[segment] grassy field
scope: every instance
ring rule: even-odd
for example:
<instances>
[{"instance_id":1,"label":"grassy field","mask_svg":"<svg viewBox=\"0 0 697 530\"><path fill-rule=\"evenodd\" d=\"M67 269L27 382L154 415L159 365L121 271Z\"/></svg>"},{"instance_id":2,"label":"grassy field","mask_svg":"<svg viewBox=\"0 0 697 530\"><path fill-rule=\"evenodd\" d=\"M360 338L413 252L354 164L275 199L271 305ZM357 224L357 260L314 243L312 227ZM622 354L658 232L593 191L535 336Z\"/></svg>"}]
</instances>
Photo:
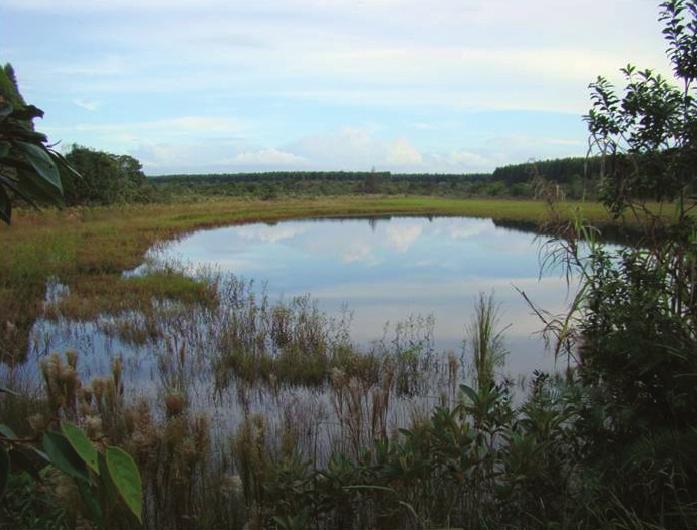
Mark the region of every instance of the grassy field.
<instances>
[{"instance_id":1,"label":"grassy field","mask_svg":"<svg viewBox=\"0 0 697 530\"><path fill-rule=\"evenodd\" d=\"M64 301L63 313L74 318L89 320L102 312L131 308L143 309L152 297L170 297L185 300L208 296L207 290L194 282L183 281L180 274L172 272L146 282L123 278L121 273L141 264L145 253L152 246L181 236L195 229L246 222L272 222L285 219L328 216L408 214L478 216L503 221L541 222L549 218L550 212L545 202L525 200L456 200L428 197L363 197L309 199L247 200L229 198L208 201L40 211L26 210L17 212L13 226L0 226L0 243L5 250L0 256L0 297L4 302L0 311L0 322L10 323L1 335L4 351L14 351L20 356L25 344L19 338L25 335L42 306L47 278L55 278L71 287L71 296ZM584 218L598 224L609 223L610 219L600 204L565 202L559 208L563 215L581 212Z\"/></svg>"}]
</instances>

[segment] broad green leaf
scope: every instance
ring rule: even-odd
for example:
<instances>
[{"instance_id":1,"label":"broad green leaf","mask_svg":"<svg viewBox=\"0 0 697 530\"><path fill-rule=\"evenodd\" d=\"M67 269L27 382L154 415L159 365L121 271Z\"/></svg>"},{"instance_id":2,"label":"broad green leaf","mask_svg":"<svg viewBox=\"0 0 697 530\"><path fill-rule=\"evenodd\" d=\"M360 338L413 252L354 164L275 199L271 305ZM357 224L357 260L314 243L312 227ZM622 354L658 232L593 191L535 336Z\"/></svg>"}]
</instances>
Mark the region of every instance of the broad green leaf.
<instances>
[{"instance_id":1,"label":"broad green leaf","mask_svg":"<svg viewBox=\"0 0 697 530\"><path fill-rule=\"evenodd\" d=\"M70 443L73 448L89 467L97 474L99 474L98 457L98 451L82 430L76 426L68 422L61 422L61 430Z\"/></svg>"},{"instance_id":2,"label":"broad green leaf","mask_svg":"<svg viewBox=\"0 0 697 530\"><path fill-rule=\"evenodd\" d=\"M9 476L10 466L10 458L7 451L3 445L0 445L0 498L2 498L5 492Z\"/></svg>"},{"instance_id":3,"label":"broad green leaf","mask_svg":"<svg viewBox=\"0 0 697 530\"><path fill-rule=\"evenodd\" d=\"M142 522L142 483L138 468L130 455L121 448L113 446L109 446L106 450L106 460L108 471L117 490L133 514Z\"/></svg>"},{"instance_id":4,"label":"broad green leaf","mask_svg":"<svg viewBox=\"0 0 697 530\"><path fill-rule=\"evenodd\" d=\"M41 146L32 143L17 141L15 145L19 151L21 151L25 158L46 183L55 188L58 193L62 195L63 189L59 171L48 152Z\"/></svg>"},{"instance_id":5,"label":"broad green leaf","mask_svg":"<svg viewBox=\"0 0 697 530\"><path fill-rule=\"evenodd\" d=\"M43 435L43 448L51 464L61 471L74 478L80 480L89 481L89 474L86 464L73 448L67 438L58 432L48 431Z\"/></svg>"},{"instance_id":6,"label":"broad green leaf","mask_svg":"<svg viewBox=\"0 0 697 530\"><path fill-rule=\"evenodd\" d=\"M466 394L473 403L476 403L479 399L479 397L475 390L468 386L464 384L461 384L460 387L461 391Z\"/></svg>"},{"instance_id":7,"label":"broad green leaf","mask_svg":"<svg viewBox=\"0 0 697 530\"><path fill-rule=\"evenodd\" d=\"M43 178L37 174L31 169L20 169L17 171L18 177L17 188L17 192L36 200L44 200L62 205L63 203L63 196L55 187L45 182Z\"/></svg>"}]
</instances>

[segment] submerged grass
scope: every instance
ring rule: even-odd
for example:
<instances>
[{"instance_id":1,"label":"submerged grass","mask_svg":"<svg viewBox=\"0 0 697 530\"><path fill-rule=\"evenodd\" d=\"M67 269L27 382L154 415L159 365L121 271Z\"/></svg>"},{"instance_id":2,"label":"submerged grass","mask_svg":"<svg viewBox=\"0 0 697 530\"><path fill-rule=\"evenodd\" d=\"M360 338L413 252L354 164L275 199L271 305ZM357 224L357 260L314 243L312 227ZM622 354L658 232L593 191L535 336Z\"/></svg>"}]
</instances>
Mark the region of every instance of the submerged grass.
<instances>
[{"instance_id":1,"label":"submerged grass","mask_svg":"<svg viewBox=\"0 0 697 530\"><path fill-rule=\"evenodd\" d=\"M148 313L154 300L178 302L187 305L196 304L211 307L218 301L215 285L204 280L187 276L184 272L171 269L166 269L147 273L141 276L124 277L120 275L112 274L99 275L86 280L78 278L70 286L70 293L47 307L46 315L50 318L59 314L72 320L87 321L92 320L98 315L106 313L115 314L132 310Z\"/></svg>"}]
</instances>

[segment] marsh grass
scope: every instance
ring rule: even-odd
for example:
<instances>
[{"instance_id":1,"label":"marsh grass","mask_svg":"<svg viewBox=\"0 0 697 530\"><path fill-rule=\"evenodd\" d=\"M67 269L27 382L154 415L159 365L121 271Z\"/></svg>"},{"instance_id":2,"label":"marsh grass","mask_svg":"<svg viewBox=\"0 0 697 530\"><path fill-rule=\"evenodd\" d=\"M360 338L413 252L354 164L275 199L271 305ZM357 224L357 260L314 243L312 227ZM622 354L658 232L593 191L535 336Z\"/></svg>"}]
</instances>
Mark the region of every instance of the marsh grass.
<instances>
[{"instance_id":1,"label":"marsh grass","mask_svg":"<svg viewBox=\"0 0 697 530\"><path fill-rule=\"evenodd\" d=\"M37 433L51 418L66 417L83 426L95 442L121 444L136 458L144 480L146 528L485 528L588 527L619 512L585 487L590 481L575 464L579 449L569 431L578 419L580 396L538 373L528 402L515 410L507 383L496 378L501 353L494 300L483 296L476 307L470 337L475 379L467 379L462 358L434 351L431 319L412 316L366 350L350 342L349 317L327 318L307 296L283 302L270 301L258 288L233 277L187 274L175 267L124 278L121 273L138 265L149 247L198 227L241 221L333 214L399 213L486 214L512 219L543 216L543 204L512 201L456 201L412 198L342 199L324 201L213 201L199 204L147 206L142 210L113 208L19 214L17 226L0 230L0 241L19 252L0 256L1 289L11 302L3 306L4 377L26 396L0 399L3 419L19 433ZM27 359L27 338L38 316L51 325L114 337L118 343L107 355L108 370L83 370L104 353L93 346L62 355L37 350ZM66 286L67 291L46 301L46 278Z\"/></svg>"},{"instance_id":2,"label":"marsh grass","mask_svg":"<svg viewBox=\"0 0 697 530\"><path fill-rule=\"evenodd\" d=\"M25 336L41 309L47 279L53 277L69 287L82 300L73 302L73 313L83 319L94 318L108 306L138 304L138 299L131 294L131 286L147 297L154 291L175 290L175 294L189 296L191 286L169 287L163 284L182 281L169 275L161 285L131 285L120 274L139 266L150 248L181 236L194 229L246 222L273 221L302 217L388 214L460 215L490 217L501 220L541 222L546 216L545 203L532 201L498 200L456 200L427 197L346 197L314 199L287 199L267 201L231 199L218 199L196 202L68 209L61 211L47 209L41 212L22 210L16 212L12 226L0 226L0 243L7 251L0 254L0 291L4 302L0 308L0 323L11 323L18 332L0 328L0 347L4 355L19 357L26 348ZM581 206L587 217L599 222L610 221L598 204L587 203ZM569 215L579 204L569 204Z\"/></svg>"},{"instance_id":3,"label":"marsh grass","mask_svg":"<svg viewBox=\"0 0 697 530\"><path fill-rule=\"evenodd\" d=\"M95 322L80 322L90 311L75 311L73 293L57 284L43 305L44 325L35 332L53 334L60 325L71 330L66 343L84 344L77 339L80 334L116 337L117 343L111 352L92 349L91 345L59 355L46 348L35 350L28 362L41 368L22 388L31 398L2 402L6 420L20 432L38 431L50 418L65 417L83 426L93 439L123 445L135 455L145 479L147 524L165 528L188 528L214 524L234 528L246 520L268 524L270 501L265 489L279 480L278 469L296 460L321 468L331 460L332 455L344 452L360 459L373 442L386 439L437 400L443 379L462 371L439 360L433 349L433 319L412 316L366 350L350 342L350 314L329 318L309 296L273 302L250 282L205 271L198 274L164 265L162 271L148 270L144 276L127 278L123 281L136 286L139 309L124 309L127 305L98 305L104 311ZM23 365L15 364L4 375L19 374ZM268 478L262 474L265 465L271 470ZM214 508L207 499L218 499ZM108 371L98 371L107 362Z\"/></svg>"}]
</instances>

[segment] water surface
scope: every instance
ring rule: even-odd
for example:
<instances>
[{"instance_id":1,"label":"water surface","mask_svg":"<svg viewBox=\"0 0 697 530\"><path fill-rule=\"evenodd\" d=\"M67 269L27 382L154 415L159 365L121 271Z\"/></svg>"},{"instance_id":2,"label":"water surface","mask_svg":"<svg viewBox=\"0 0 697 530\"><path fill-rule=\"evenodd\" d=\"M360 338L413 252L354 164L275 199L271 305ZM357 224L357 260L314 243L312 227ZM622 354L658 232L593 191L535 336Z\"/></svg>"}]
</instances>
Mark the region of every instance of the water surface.
<instances>
[{"instance_id":1,"label":"water surface","mask_svg":"<svg viewBox=\"0 0 697 530\"><path fill-rule=\"evenodd\" d=\"M259 285L263 285L272 300L309 294L318 301L320 309L335 315L348 308L352 315L351 337L359 343L367 344L384 336L386 327L417 315L435 318L434 337L437 348L461 353L466 323L470 320L474 301L479 292L492 292L500 306L501 326L506 328L506 344L510 352L506 371L513 376L529 374L535 368L552 369L555 361L545 351L538 332L542 325L515 288L524 290L535 303L550 312L562 311L568 301L566 281L557 273L540 274L540 243L532 232L498 226L490 219L451 217L391 217L379 218L301 220L241 225L198 231L164 248L151 257L157 261L177 261L194 267L207 266L253 280Z\"/></svg>"}]
</instances>

